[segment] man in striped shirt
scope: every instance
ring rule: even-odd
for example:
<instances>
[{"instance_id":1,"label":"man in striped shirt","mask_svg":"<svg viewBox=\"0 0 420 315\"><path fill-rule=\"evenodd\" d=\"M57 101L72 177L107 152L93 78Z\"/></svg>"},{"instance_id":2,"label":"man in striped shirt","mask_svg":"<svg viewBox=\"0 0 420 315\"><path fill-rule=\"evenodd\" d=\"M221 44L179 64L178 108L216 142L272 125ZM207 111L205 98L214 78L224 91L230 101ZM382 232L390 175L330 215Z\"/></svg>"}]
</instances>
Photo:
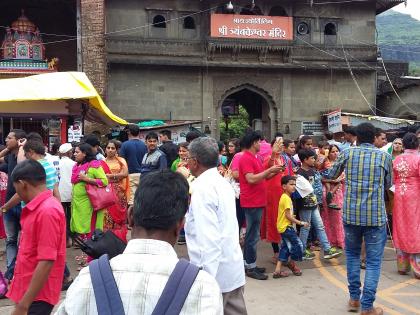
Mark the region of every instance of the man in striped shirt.
<instances>
[{"instance_id":1,"label":"man in striped shirt","mask_svg":"<svg viewBox=\"0 0 420 315\"><path fill-rule=\"evenodd\" d=\"M356 129L359 146L344 149L326 177L337 178L344 170L346 175L343 209L343 220L346 238L345 242L347 261L347 274L350 296L349 311L358 311L361 303L362 314L383 314L382 309L373 307L375 296L380 274L383 253L386 241L386 217L384 195L384 191L392 185L392 160L389 154L374 147L376 129L371 123L361 123ZM360 254L363 239L365 241L366 251L366 272L362 298L360 299L361 292L360 287Z\"/></svg>"}]
</instances>

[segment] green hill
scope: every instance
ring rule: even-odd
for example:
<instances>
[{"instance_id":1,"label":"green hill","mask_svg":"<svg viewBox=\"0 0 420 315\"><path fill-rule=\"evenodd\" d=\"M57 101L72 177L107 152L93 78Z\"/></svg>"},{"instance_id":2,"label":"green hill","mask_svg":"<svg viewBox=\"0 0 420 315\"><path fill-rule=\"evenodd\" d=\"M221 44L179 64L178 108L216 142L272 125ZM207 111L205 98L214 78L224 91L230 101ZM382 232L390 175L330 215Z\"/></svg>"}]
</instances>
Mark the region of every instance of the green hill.
<instances>
[{"instance_id":1,"label":"green hill","mask_svg":"<svg viewBox=\"0 0 420 315\"><path fill-rule=\"evenodd\" d=\"M378 42L384 59L399 60L410 62L410 72L420 75L420 21L413 18L409 15L400 13L392 10L389 11L377 16L376 22L378 35Z\"/></svg>"}]
</instances>

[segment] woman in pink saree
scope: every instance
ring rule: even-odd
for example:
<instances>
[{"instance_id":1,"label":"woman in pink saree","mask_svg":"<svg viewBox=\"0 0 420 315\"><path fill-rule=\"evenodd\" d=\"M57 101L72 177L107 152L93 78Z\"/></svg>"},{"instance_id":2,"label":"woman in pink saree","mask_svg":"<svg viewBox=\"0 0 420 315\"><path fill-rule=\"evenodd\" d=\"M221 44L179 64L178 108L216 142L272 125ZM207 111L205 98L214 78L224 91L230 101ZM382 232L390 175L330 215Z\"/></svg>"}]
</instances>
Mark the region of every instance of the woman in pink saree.
<instances>
[{"instance_id":1,"label":"woman in pink saree","mask_svg":"<svg viewBox=\"0 0 420 315\"><path fill-rule=\"evenodd\" d=\"M420 279L420 201L418 197L420 190L420 155L418 151L419 141L414 133L407 133L403 139L403 144L405 149L404 153L396 157L393 163L393 168L395 179L395 187L393 217L393 230L394 244L397 251L397 256L398 272L404 275L409 273L411 268L416 279Z\"/></svg>"}]
</instances>

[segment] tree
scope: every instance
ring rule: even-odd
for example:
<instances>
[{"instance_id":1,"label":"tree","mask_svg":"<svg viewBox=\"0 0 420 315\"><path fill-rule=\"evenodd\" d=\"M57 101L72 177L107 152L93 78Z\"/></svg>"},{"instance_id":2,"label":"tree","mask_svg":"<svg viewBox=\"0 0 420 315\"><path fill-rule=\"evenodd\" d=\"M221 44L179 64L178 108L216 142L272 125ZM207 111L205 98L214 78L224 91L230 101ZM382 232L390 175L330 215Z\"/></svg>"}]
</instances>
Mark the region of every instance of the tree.
<instances>
[{"instance_id":1,"label":"tree","mask_svg":"<svg viewBox=\"0 0 420 315\"><path fill-rule=\"evenodd\" d=\"M220 140L225 142L233 138L239 138L243 136L247 128L249 128L249 115L245 108L241 104L239 107L239 115L230 117L229 118L228 130L226 130L226 125L224 120L220 122L219 128L220 130Z\"/></svg>"}]
</instances>

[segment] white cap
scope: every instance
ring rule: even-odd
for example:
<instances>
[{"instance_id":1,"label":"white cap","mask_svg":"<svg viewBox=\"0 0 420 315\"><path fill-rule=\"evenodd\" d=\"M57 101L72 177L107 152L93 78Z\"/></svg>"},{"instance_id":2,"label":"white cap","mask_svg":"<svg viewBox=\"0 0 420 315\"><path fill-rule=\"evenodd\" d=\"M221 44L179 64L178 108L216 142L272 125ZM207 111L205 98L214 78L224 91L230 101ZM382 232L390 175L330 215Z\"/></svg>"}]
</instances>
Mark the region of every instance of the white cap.
<instances>
[{"instance_id":1,"label":"white cap","mask_svg":"<svg viewBox=\"0 0 420 315\"><path fill-rule=\"evenodd\" d=\"M62 144L59 148L59 152L60 154L64 154L70 151L71 149L72 151L72 145L69 143L64 143L66 144Z\"/></svg>"}]
</instances>

